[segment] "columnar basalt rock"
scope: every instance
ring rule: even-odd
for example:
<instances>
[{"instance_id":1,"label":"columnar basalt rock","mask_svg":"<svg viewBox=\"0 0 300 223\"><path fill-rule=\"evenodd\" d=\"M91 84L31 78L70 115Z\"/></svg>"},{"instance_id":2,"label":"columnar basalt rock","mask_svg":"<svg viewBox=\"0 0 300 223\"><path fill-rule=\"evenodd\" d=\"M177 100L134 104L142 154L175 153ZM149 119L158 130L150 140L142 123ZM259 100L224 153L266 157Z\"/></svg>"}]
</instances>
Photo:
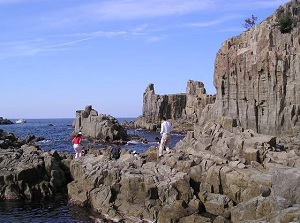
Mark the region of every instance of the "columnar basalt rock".
<instances>
[{"instance_id":1,"label":"columnar basalt rock","mask_svg":"<svg viewBox=\"0 0 300 223\"><path fill-rule=\"evenodd\" d=\"M148 86L144 95L143 117L141 120L150 127L163 115L169 118L180 118L196 122L193 131L188 131L185 138L179 142L172 150L157 160L157 149L153 146L136 158L130 151L123 149L119 160L112 160L109 156L109 148L102 149L100 153L88 153L83 157L70 161L70 174L73 180L68 185L68 194L71 202L82 205L88 205L118 222L137 222L141 221L158 222L208 222L212 223L277 222L300 222L300 191L300 161L299 144L294 143L297 137L280 138L276 135L294 134L298 131L299 99L297 95L299 74L299 21L290 34L280 34L276 23L283 9L292 12L293 16L299 15L299 0L294 0L281 8L264 22L239 36L225 42L218 54L216 61L215 84L217 88L217 100L213 104L214 96L206 96L202 83L188 82L187 94L177 96L181 103L175 101L175 96L160 96L155 94L153 85ZM83 111L78 112L74 130L79 131L86 120L99 116L90 106ZM0 178L0 188L5 181L9 183L15 178L33 183L34 179L20 171L18 175L13 177L6 170ZM36 157L39 153L36 148L27 147L26 153ZM7 197L14 197L15 186L4 190ZM56 163L45 166L46 173L52 173L51 169L58 170ZM6 150L6 154L21 156L24 152ZM12 157L8 159L0 157L2 167L6 167ZM44 156L43 163L50 163L54 158L48 154ZM5 139L0 139L0 146L7 148L11 147ZM51 184L59 186L59 182L53 179ZM60 176L55 171L51 176ZM39 164L39 159L35 159L35 165ZM171 103L177 106L172 108Z\"/></svg>"},{"instance_id":2,"label":"columnar basalt rock","mask_svg":"<svg viewBox=\"0 0 300 223\"><path fill-rule=\"evenodd\" d=\"M165 95L159 95L155 94L154 84L149 84L144 93L143 98L143 113L136 122L136 126L151 130L154 130L159 127L161 117L165 116L167 119L171 119L173 123L173 129L180 131L192 130L194 124L198 121L204 107L208 104L214 103L215 99L215 96L206 94L206 91L202 82L200 82L189 80L187 83L186 93L182 93Z\"/></svg>"},{"instance_id":3,"label":"columnar basalt rock","mask_svg":"<svg viewBox=\"0 0 300 223\"><path fill-rule=\"evenodd\" d=\"M207 121L210 117L215 120L223 116L227 116L236 119L239 125L245 128L253 129L259 133L279 135L298 134L300 129L300 97L298 92L300 91L299 83L300 77L300 40L299 42L300 30L299 1L294 0L281 7L271 16L255 27L248 30L236 37L229 39L223 43L221 48L217 54L215 62L214 83L217 90L217 95L216 102L202 119ZM294 26L290 33L281 33L279 26L279 22L284 13L291 13L294 22Z\"/></svg>"}]
</instances>

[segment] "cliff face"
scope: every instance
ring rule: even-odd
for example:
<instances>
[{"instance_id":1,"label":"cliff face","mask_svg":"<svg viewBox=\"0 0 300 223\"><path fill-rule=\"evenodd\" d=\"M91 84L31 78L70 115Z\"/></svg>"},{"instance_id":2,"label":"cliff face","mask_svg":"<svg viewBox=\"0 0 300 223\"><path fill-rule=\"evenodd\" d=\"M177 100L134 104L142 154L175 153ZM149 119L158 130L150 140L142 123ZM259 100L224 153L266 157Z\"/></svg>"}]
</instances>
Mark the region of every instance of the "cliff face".
<instances>
[{"instance_id":1,"label":"cliff face","mask_svg":"<svg viewBox=\"0 0 300 223\"><path fill-rule=\"evenodd\" d=\"M201 123L203 124L209 120L214 120L226 116L236 120L241 127L248 129L253 129L259 133L279 135L284 134L295 134L299 132L300 128L300 94L300 5L299 0L294 0L280 8L271 16L255 27L245 32L238 36L225 41L217 54L215 62L214 83L217 90L216 100L215 104L207 108L207 112L202 118ZM294 22L292 31L289 33L281 33L279 23L280 20L287 12L291 13Z\"/></svg>"},{"instance_id":2,"label":"cliff face","mask_svg":"<svg viewBox=\"0 0 300 223\"><path fill-rule=\"evenodd\" d=\"M143 98L143 113L136 122L137 127L145 128L150 130L154 130L159 126L161 117L165 116L167 119L171 119L173 123L173 127L181 125L181 130L192 129L194 123L198 121L204 107L208 104L214 103L216 97L212 95L207 95L203 83L195 81L189 80L187 83L186 93L176 94L163 95L159 95L155 94L154 86L153 84L149 84L144 93ZM182 127L182 123L186 124Z\"/></svg>"}]
</instances>

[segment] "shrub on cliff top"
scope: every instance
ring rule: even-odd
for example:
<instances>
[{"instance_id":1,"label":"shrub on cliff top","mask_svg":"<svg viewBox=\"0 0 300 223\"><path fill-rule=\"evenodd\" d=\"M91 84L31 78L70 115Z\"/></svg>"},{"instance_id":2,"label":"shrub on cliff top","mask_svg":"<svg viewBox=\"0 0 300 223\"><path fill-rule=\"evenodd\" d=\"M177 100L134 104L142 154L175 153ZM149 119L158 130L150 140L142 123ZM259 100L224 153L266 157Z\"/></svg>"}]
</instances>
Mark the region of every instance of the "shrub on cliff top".
<instances>
[{"instance_id":1,"label":"shrub on cliff top","mask_svg":"<svg viewBox=\"0 0 300 223\"><path fill-rule=\"evenodd\" d=\"M249 18L245 19L245 23L243 25L244 28L249 29L255 26L257 18L257 16L256 18L253 14L251 18Z\"/></svg>"},{"instance_id":2,"label":"shrub on cliff top","mask_svg":"<svg viewBox=\"0 0 300 223\"><path fill-rule=\"evenodd\" d=\"M292 16L290 12L286 13L284 13L279 19L279 26L281 33L290 33L292 31L293 27L293 20Z\"/></svg>"}]
</instances>

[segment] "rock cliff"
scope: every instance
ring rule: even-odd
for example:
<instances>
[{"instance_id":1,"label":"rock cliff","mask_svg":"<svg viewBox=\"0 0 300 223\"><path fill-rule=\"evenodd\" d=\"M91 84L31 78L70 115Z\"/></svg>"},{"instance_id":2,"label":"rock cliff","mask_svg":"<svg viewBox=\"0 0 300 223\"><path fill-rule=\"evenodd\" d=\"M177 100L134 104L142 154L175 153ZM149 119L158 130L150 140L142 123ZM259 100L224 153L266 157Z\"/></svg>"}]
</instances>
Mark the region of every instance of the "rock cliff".
<instances>
[{"instance_id":1,"label":"rock cliff","mask_svg":"<svg viewBox=\"0 0 300 223\"><path fill-rule=\"evenodd\" d=\"M198 121L204 107L208 104L212 104L215 100L215 96L206 94L206 90L203 83L195 81L189 80L187 83L186 93L163 95L159 95L155 94L154 84L149 84L144 93L143 98L143 113L136 122L136 127L144 128L150 130L154 130L160 126L160 119L164 116L168 119L172 119L173 129L176 131L184 131L193 129L193 124Z\"/></svg>"},{"instance_id":2,"label":"rock cliff","mask_svg":"<svg viewBox=\"0 0 300 223\"><path fill-rule=\"evenodd\" d=\"M300 98L299 94L300 88L300 24L300 9L298 0L294 0L281 7L272 15L258 25L244 32L239 36L229 39L223 43L217 54L215 62L214 83L217 90L216 103L208 108L202 118L202 124L209 120L217 120L221 117L226 116L236 120L237 124L247 129L252 129L259 133L279 135L298 134L300 129ZM280 20L286 15L290 15L293 21L292 30L288 33L282 33Z\"/></svg>"},{"instance_id":3,"label":"rock cliff","mask_svg":"<svg viewBox=\"0 0 300 223\"><path fill-rule=\"evenodd\" d=\"M295 135L299 129L299 97L296 92L299 88L299 18L300 4L298 0L293 0L277 10L274 14L256 27L244 32L239 36L225 41L217 55L214 80L217 91L217 100L213 103L213 96L206 96L201 84L189 83L186 94L160 96L155 94L153 84L148 86L144 95L143 116L139 120L150 128L163 115L171 119L184 119L195 123L193 130L168 153L158 160L155 146L137 157L129 151L123 150L118 160L109 159L109 148L69 161L70 175L73 181L68 184L68 194L72 203L87 205L118 222L147 222L169 223L174 222L247 223L268 222L277 223L300 222L300 198L299 194L300 182L300 158L299 145L292 141L298 137L282 137L289 134ZM291 31L283 34L278 22L283 14L290 12L295 22ZM88 106L85 111L78 112L77 131L82 124L80 121L99 116ZM9 183L10 175L0 176L0 187L5 179ZM188 99L189 92L196 93ZM7 189L7 195L11 194L12 189Z\"/></svg>"}]
</instances>

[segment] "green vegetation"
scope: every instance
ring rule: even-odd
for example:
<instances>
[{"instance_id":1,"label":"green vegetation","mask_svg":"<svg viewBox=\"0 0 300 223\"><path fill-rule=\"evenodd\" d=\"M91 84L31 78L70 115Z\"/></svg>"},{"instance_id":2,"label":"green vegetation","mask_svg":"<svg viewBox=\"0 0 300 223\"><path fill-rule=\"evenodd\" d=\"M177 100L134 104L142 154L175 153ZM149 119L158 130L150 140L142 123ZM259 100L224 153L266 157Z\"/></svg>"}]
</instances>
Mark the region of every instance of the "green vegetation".
<instances>
[{"instance_id":1,"label":"green vegetation","mask_svg":"<svg viewBox=\"0 0 300 223\"><path fill-rule=\"evenodd\" d=\"M292 31L293 27L293 18L290 12L286 13L285 13L280 17L279 22L279 26L281 33L290 33Z\"/></svg>"}]
</instances>

